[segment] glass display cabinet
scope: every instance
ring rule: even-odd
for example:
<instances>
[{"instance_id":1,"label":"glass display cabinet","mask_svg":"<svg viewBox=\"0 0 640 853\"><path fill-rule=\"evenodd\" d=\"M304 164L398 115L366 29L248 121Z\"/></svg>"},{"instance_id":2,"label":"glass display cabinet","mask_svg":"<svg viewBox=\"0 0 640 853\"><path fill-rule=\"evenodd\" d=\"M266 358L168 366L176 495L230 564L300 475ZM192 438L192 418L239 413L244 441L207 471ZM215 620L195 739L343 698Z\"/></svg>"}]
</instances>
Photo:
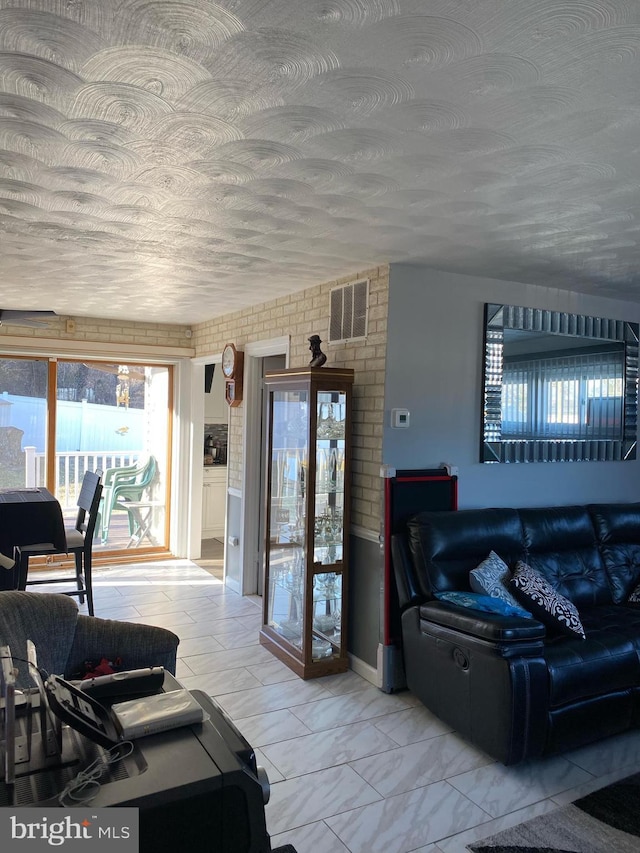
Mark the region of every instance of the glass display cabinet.
<instances>
[{"instance_id":1,"label":"glass display cabinet","mask_svg":"<svg viewBox=\"0 0 640 853\"><path fill-rule=\"evenodd\" d=\"M353 373L351 369L307 367L268 372L265 377L267 422L266 529L263 617L260 641L303 679L346 671L348 667L346 644L346 605L348 566L351 404Z\"/></svg>"}]
</instances>

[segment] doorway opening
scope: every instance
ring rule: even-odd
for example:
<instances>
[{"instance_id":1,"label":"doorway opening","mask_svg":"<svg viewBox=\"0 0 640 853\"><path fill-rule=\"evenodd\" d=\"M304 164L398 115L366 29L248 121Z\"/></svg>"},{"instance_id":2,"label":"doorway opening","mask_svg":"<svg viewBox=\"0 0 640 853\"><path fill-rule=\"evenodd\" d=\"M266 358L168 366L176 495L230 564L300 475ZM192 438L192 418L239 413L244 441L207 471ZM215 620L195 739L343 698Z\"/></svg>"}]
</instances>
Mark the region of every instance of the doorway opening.
<instances>
[{"instance_id":1,"label":"doorway opening","mask_svg":"<svg viewBox=\"0 0 640 853\"><path fill-rule=\"evenodd\" d=\"M228 407L225 397L224 378L220 364L205 364L204 406L203 482L202 505L201 555L198 563L216 577L222 580L224 573L224 544L226 513L227 474L228 418Z\"/></svg>"}]
</instances>

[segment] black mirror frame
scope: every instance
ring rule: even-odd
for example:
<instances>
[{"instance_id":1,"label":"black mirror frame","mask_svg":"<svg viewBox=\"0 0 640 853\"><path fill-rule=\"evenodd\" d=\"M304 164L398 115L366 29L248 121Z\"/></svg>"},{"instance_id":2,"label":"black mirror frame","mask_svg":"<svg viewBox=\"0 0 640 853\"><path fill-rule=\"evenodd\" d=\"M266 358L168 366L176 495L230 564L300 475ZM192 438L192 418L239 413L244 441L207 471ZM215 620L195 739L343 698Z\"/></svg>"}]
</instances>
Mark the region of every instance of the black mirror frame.
<instances>
[{"instance_id":1,"label":"black mirror frame","mask_svg":"<svg viewBox=\"0 0 640 853\"><path fill-rule=\"evenodd\" d=\"M527 462L631 460L636 458L637 432L639 331L639 324L554 311L491 303L486 303L484 313L483 407L482 412L480 462L484 463L523 463ZM625 355L623 434L620 439L556 440L502 440L501 396L502 390L504 329L542 332L624 343Z\"/></svg>"}]
</instances>

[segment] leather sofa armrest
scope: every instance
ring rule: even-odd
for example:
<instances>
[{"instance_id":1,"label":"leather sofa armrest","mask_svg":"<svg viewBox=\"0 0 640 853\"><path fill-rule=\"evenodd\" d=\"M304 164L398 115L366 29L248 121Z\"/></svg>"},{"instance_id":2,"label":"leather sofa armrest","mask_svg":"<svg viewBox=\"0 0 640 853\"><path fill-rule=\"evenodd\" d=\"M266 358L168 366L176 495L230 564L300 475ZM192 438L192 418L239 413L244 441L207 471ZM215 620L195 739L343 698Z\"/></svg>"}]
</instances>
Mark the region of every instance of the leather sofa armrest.
<instances>
[{"instance_id":1,"label":"leather sofa armrest","mask_svg":"<svg viewBox=\"0 0 640 853\"><path fill-rule=\"evenodd\" d=\"M431 601L419 606L420 620L436 624L486 641L504 643L532 642L544 639L546 632L545 626L537 620L518 616L506 616L464 608L448 602Z\"/></svg>"},{"instance_id":2,"label":"leather sofa armrest","mask_svg":"<svg viewBox=\"0 0 640 853\"><path fill-rule=\"evenodd\" d=\"M471 611L443 602L430 602L420 607L407 608L402 617L403 654L408 687L432 712L482 750L507 765L542 755L546 740L549 709L548 687L549 679L544 653L544 627L533 620L519 617L504 617ZM450 624L439 624L430 617Z\"/></svg>"}]
</instances>

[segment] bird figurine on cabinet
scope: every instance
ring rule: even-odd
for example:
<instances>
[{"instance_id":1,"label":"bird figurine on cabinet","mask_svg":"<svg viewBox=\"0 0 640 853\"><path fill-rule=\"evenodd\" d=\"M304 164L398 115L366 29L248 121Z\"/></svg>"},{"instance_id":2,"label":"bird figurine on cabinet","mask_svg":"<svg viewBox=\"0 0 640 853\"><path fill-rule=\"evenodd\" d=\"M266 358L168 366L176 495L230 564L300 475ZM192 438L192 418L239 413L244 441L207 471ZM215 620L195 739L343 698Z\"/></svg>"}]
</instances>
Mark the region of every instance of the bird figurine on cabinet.
<instances>
[{"instance_id":1,"label":"bird figurine on cabinet","mask_svg":"<svg viewBox=\"0 0 640 853\"><path fill-rule=\"evenodd\" d=\"M319 335L312 335L309 339L310 346L309 349L312 355L312 358L309 364L312 367L320 367L324 365L328 357L320 350L321 339Z\"/></svg>"}]
</instances>

